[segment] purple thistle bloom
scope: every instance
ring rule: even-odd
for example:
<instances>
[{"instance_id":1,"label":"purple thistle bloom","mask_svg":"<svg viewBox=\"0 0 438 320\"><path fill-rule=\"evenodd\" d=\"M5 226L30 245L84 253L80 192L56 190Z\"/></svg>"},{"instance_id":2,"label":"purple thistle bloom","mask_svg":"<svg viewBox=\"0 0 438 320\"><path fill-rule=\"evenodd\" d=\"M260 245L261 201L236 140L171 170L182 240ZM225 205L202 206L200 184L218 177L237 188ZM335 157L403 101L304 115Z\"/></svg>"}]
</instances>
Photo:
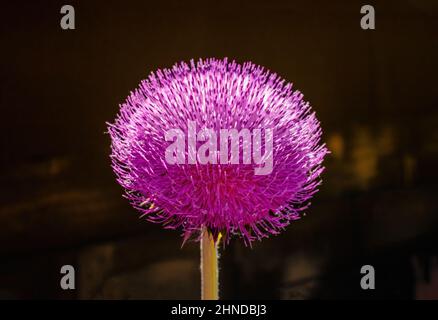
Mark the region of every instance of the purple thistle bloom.
<instances>
[{"instance_id":1,"label":"purple thistle bloom","mask_svg":"<svg viewBox=\"0 0 438 320\"><path fill-rule=\"evenodd\" d=\"M251 63L239 64L225 60L208 59L173 65L173 69L163 69L151 74L127 99L122 106L114 124L109 124L109 130L112 140L112 165L120 184L126 191L126 196L147 220L162 224L166 228L180 228L184 233L185 240L194 234L199 236L202 226L206 226L213 234L223 233L227 242L232 234L241 235L246 243L277 233L291 222L299 218L303 210L307 208L321 181L319 177L324 168L321 164L327 151L325 144L320 144L321 128L308 103L303 100L303 95L275 74ZM244 163L240 154L238 164L216 162L205 164L168 164L165 159L165 154L170 142L165 139L166 131L179 127L184 132L188 132L188 121L195 122L198 129L211 128L216 132L225 129L250 130L268 128L273 131L272 172L264 175L256 175L253 170L259 165ZM185 160L189 157L189 150L185 150ZM196 141L196 148L203 143Z\"/></svg>"}]
</instances>

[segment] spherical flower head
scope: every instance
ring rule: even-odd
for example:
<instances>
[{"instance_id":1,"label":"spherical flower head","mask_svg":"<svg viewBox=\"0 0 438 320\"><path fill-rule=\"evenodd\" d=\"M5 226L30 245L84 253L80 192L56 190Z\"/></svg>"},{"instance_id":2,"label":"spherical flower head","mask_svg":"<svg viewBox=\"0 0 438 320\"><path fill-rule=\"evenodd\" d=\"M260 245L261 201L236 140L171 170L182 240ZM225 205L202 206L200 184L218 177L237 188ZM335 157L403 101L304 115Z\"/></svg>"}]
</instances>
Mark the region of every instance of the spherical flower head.
<instances>
[{"instance_id":1,"label":"spherical flower head","mask_svg":"<svg viewBox=\"0 0 438 320\"><path fill-rule=\"evenodd\" d=\"M279 232L292 221L300 218L321 182L320 175L323 170L322 161L327 152L325 145L320 143L321 129L318 121L302 94L275 74L251 63L238 64L227 60L208 59L173 65L171 69L158 70L143 81L121 106L120 111L114 123L109 125L109 131L112 141L112 165L118 181L126 191L126 196L147 220L161 224L166 228L181 229L185 240L194 235L198 237L202 228L206 227L216 236L220 233L225 236L225 242L229 241L231 235L240 235L247 244Z\"/></svg>"}]
</instances>

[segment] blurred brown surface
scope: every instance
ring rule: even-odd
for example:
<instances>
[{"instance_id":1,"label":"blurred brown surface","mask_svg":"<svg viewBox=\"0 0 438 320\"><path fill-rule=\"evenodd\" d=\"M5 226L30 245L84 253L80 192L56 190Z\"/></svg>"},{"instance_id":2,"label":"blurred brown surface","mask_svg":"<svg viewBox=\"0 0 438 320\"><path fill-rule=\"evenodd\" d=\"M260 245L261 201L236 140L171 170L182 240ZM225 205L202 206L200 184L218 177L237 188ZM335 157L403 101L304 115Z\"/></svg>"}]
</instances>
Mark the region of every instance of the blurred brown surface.
<instances>
[{"instance_id":1,"label":"blurred brown surface","mask_svg":"<svg viewBox=\"0 0 438 320\"><path fill-rule=\"evenodd\" d=\"M198 249L194 242L182 247L178 232L165 230L141 220L121 195L122 191L115 181L109 162L109 142L105 122L113 119L121 102L149 72L181 60L209 56L234 58L240 62L250 60L277 72L303 92L318 114L331 155L327 158L323 184L306 216L292 225L282 234L258 244L251 251L236 240L222 253L221 285L224 298L255 298L368 297L352 289L359 278L357 267L371 261L393 276L386 277L377 297L413 297L410 261L413 254L436 254L438 224L437 207L438 113L437 104L438 8L435 1L383 1L376 4L376 30L366 32L359 27L361 1L270 1L229 1L216 3L168 1L164 2L142 2L74 1L77 30L63 31L59 26L60 1L3 3L1 12L3 48L0 61L2 72L1 101L2 115L1 136L0 261L0 297L45 298L199 298ZM59 268L65 264L72 264L78 269L78 289L72 293L59 289Z\"/></svg>"}]
</instances>

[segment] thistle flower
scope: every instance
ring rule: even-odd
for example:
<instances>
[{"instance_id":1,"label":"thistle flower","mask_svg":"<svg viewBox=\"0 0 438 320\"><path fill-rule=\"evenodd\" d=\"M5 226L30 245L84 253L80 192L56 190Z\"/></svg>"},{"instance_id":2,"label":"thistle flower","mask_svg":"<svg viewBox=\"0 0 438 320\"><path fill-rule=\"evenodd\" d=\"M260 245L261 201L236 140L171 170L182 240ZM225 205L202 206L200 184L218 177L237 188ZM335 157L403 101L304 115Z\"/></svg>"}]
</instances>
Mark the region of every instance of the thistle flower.
<instances>
[{"instance_id":1,"label":"thistle flower","mask_svg":"<svg viewBox=\"0 0 438 320\"><path fill-rule=\"evenodd\" d=\"M292 221L298 219L309 204L321 181L319 176L323 170L322 162L327 150L324 144L320 143L321 129L318 121L302 94L275 74L249 62L242 65L226 60L209 59L175 65L170 69L158 70L143 81L121 106L120 111L114 123L109 125L109 131L112 141L112 165L119 183L126 191L125 195L147 220L162 224L165 228L182 229L185 241L192 235L199 235L204 226L216 237L220 233L225 236L225 242L229 241L231 235L240 235L247 244L279 232ZM255 131L264 129L272 132L272 149L265 153L265 160L271 157L272 167L268 174L256 174L255 169L260 168L260 164L245 162L245 154L240 154L237 163L219 161L219 154L209 149L210 162L201 165L198 160L189 164L188 160L205 143L198 137L191 149L188 141L182 155L186 162L169 164L164 157L171 143L165 138L168 131L177 128L183 132L190 131L190 124L194 124L198 130L208 128L218 133L223 129L235 129L240 132L245 129L252 133L253 150L255 150ZM243 151L245 142L243 138L239 146ZM225 152L231 157L232 149ZM265 141L269 138L265 130Z\"/></svg>"}]
</instances>

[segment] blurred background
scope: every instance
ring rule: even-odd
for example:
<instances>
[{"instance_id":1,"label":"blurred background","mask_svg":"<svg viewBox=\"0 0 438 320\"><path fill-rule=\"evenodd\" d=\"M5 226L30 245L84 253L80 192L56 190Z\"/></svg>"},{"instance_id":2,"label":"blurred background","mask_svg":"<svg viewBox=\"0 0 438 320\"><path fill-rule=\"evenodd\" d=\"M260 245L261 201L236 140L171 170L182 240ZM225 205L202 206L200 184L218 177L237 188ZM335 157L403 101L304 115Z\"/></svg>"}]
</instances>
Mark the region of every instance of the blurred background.
<instances>
[{"instance_id":1,"label":"blurred background","mask_svg":"<svg viewBox=\"0 0 438 320\"><path fill-rule=\"evenodd\" d=\"M283 233L247 248L237 238L221 254L220 286L222 298L311 299L383 299L438 298L438 265L434 259L438 252L437 162L438 158L438 59L438 2L434 0L375 1L176 1L19 1L1 3L1 69L0 298L111 299L139 298L143 299L199 299L199 246L192 241L181 248L181 235L140 219L124 198L110 167L110 142L105 123L114 119L119 105L139 82L155 69L170 66L179 61L202 57L227 57L242 62L250 60L278 73L301 90L316 112L324 130L324 139L332 153L326 159L322 185L305 217L294 223ZM65 291L60 288L60 267L66 264L74 265L76 272L76 290ZM360 29L361 5L373 4L376 14L376 30ZM62 30L60 8L65 4L73 5L76 13L76 30ZM376 273L376 290L362 290L360 268L367 264L372 265Z\"/></svg>"}]
</instances>

